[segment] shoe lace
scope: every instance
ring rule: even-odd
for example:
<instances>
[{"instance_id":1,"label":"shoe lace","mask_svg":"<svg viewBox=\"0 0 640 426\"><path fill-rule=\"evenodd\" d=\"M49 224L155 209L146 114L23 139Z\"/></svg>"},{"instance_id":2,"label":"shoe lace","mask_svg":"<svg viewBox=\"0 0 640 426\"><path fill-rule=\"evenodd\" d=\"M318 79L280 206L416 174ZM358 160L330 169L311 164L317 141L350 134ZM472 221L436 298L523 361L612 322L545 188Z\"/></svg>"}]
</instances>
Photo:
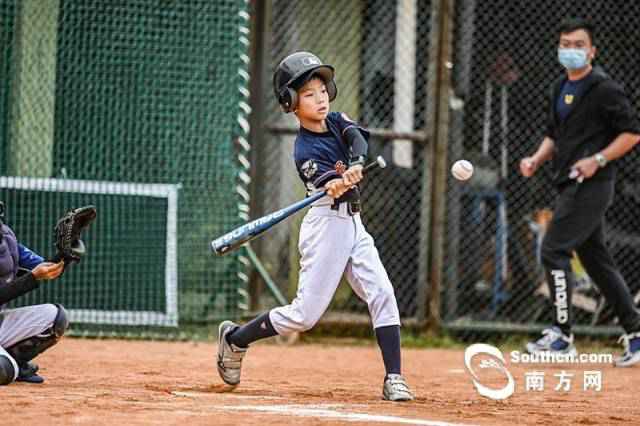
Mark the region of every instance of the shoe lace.
<instances>
[{"instance_id":1,"label":"shoe lace","mask_svg":"<svg viewBox=\"0 0 640 426\"><path fill-rule=\"evenodd\" d=\"M411 394L409 387L404 378L400 377L392 377L387 379L388 381L390 386L396 391L405 392Z\"/></svg>"},{"instance_id":2,"label":"shoe lace","mask_svg":"<svg viewBox=\"0 0 640 426\"><path fill-rule=\"evenodd\" d=\"M551 328L547 328L542 331L543 336L537 341L538 344L542 346L547 346L551 344L551 343L561 336L555 329Z\"/></svg>"}]
</instances>

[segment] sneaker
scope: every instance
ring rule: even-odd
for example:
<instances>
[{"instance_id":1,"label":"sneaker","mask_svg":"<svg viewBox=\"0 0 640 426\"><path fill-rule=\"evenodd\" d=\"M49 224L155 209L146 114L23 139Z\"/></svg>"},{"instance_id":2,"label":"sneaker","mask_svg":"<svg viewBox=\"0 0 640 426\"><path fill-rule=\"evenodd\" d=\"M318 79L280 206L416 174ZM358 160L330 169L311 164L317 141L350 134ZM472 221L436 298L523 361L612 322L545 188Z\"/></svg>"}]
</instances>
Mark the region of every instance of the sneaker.
<instances>
[{"instance_id":1,"label":"sneaker","mask_svg":"<svg viewBox=\"0 0 640 426\"><path fill-rule=\"evenodd\" d=\"M39 369L37 364L30 362L26 362L26 363L19 365L19 372L15 382L23 382L30 383L39 384L44 382L44 378L36 373Z\"/></svg>"},{"instance_id":2,"label":"sneaker","mask_svg":"<svg viewBox=\"0 0 640 426\"><path fill-rule=\"evenodd\" d=\"M383 399L390 401L409 401L414 400L414 396L411 391L404 377L398 374L388 374L385 378L383 388Z\"/></svg>"},{"instance_id":3,"label":"sneaker","mask_svg":"<svg viewBox=\"0 0 640 426\"><path fill-rule=\"evenodd\" d=\"M635 333L624 334L619 338L618 343L622 343L624 348L624 352L622 356L618 357L614 360L614 365L617 367L626 367L631 366L640 362L640 332L633 332Z\"/></svg>"},{"instance_id":4,"label":"sneaker","mask_svg":"<svg viewBox=\"0 0 640 426\"><path fill-rule=\"evenodd\" d=\"M245 355L248 348L241 348L227 342L226 336L239 326L231 321L223 321L219 327L219 332L217 356L217 369L220 376L225 383L234 386L238 385L240 381L242 360Z\"/></svg>"},{"instance_id":5,"label":"sneaker","mask_svg":"<svg viewBox=\"0 0 640 426\"><path fill-rule=\"evenodd\" d=\"M555 327L548 328L542 331L543 336L536 341L527 343L526 348L527 352L531 354L546 352L568 355L576 355L577 351L573 343L573 333L569 336L565 335L558 327L554 326Z\"/></svg>"}]
</instances>

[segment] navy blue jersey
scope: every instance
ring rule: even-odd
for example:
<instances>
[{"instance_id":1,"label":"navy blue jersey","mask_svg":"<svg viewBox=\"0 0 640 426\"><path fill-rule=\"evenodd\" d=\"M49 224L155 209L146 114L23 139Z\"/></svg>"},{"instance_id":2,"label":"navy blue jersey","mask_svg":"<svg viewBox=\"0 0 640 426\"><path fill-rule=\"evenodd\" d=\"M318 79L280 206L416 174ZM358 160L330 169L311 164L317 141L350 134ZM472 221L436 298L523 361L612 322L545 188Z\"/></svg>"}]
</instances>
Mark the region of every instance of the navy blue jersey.
<instances>
[{"instance_id":1,"label":"navy blue jersey","mask_svg":"<svg viewBox=\"0 0 640 426\"><path fill-rule=\"evenodd\" d=\"M357 126L365 138L369 139L369 132L359 127L344 114L331 111L326 118L327 131L319 133L300 127L294 146L294 159L298 173L309 193L314 192L325 185L329 180L339 177L349 164L351 160L351 150L342 136L344 131L350 126Z\"/></svg>"}]
</instances>

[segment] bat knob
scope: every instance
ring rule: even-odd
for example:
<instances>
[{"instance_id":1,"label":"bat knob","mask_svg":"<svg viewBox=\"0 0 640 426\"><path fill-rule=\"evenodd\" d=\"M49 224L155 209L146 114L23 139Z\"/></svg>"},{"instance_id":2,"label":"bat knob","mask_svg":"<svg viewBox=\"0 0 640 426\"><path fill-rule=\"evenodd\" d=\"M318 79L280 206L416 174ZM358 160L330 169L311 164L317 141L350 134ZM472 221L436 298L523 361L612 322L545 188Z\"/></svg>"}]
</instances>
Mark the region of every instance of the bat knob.
<instances>
[{"instance_id":1,"label":"bat knob","mask_svg":"<svg viewBox=\"0 0 640 426\"><path fill-rule=\"evenodd\" d=\"M377 156L376 161L378 167L382 168L386 168L387 164L385 160L382 156Z\"/></svg>"}]
</instances>

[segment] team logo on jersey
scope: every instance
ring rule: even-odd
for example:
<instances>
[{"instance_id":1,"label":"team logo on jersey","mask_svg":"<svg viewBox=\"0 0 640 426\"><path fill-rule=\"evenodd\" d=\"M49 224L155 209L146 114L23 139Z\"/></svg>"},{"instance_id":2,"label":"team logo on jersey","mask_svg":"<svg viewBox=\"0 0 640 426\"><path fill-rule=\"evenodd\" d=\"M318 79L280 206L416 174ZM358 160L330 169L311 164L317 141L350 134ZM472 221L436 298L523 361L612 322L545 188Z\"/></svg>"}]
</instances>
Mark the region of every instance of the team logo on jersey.
<instances>
[{"instance_id":1,"label":"team logo on jersey","mask_svg":"<svg viewBox=\"0 0 640 426\"><path fill-rule=\"evenodd\" d=\"M565 104L572 104L572 103L574 99L574 95L568 94L567 93L564 97L564 100Z\"/></svg>"},{"instance_id":2,"label":"team logo on jersey","mask_svg":"<svg viewBox=\"0 0 640 426\"><path fill-rule=\"evenodd\" d=\"M308 179L311 179L316 173L318 169L318 165L314 161L310 159L303 163L301 167L301 171L304 176Z\"/></svg>"},{"instance_id":3,"label":"team logo on jersey","mask_svg":"<svg viewBox=\"0 0 640 426\"><path fill-rule=\"evenodd\" d=\"M335 163L335 169L338 174L341 175L346 171L346 167L344 163L341 161L339 161Z\"/></svg>"}]
</instances>

